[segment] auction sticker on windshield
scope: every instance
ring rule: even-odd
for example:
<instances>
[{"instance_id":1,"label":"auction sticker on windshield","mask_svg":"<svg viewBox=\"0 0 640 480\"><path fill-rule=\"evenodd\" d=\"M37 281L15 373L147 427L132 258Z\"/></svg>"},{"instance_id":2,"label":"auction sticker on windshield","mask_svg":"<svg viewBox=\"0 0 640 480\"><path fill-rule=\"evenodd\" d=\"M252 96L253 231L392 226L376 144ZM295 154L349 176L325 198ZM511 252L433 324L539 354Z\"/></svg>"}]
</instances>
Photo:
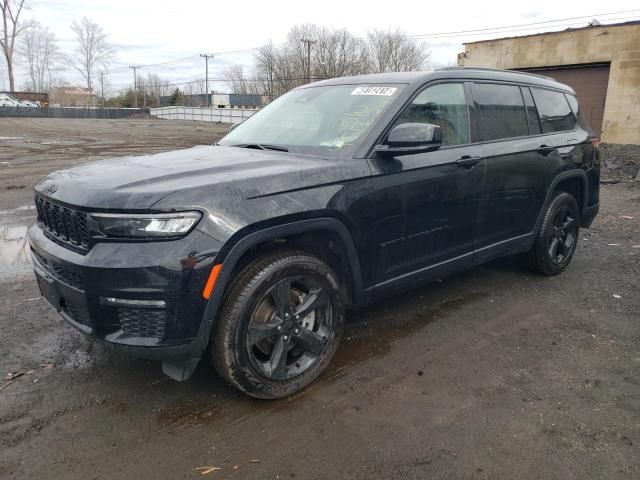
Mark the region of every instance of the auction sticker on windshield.
<instances>
[{"instance_id":1,"label":"auction sticker on windshield","mask_svg":"<svg viewBox=\"0 0 640 480\"><path fill-rule=\"evenodd\" d=\"M392 96L397 89L397 87L392 87L370 86L365 86L363 87L358 87L350 93L353 95L363 95L386 96Z\"/></svg>"}]
</instances>

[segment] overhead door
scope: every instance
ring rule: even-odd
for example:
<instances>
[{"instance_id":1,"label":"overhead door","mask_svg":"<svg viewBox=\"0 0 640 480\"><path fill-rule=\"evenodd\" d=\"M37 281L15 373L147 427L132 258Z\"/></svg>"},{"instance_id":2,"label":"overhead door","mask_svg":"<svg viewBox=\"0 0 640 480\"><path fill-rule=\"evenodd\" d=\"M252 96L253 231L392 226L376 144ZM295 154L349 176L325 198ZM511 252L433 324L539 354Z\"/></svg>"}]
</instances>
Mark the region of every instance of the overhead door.
<instances>
[{"instance_id":1,"label":"overhead door","mask_svg":"<svg viewBox=\"0 0 640 480\"><path fill-rule=\"evenodd\" d=\"M594 132L600 138L602 127L603 119L607 90L609 76L610 64L594 64L566 67L558 67L527 69L522 69L525 71L551 77L560 82L569 85L575 90L582 109Z\"/></svg>"}]
</instances>

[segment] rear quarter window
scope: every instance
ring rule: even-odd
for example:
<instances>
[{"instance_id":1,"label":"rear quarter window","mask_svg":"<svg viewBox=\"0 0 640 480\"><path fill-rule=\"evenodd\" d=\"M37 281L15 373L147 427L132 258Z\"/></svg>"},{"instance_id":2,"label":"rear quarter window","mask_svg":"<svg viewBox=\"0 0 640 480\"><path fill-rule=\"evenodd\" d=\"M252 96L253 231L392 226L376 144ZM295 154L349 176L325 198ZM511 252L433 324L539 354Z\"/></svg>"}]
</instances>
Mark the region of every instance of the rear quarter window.
<instances>
[{"instance_id":1,"label":"rear quarter window","mask_svg":"<svg viewBox=\"0 0 640 480\"><path fill-rule=\"evenodd\" d=\"M571 109L566 97L563 93L550 90L535 88L531 88L540 119L543 133L550 133L573 130L576 126L576 118Z\"/></svg>"},{"instance_id":2,"label":"rear quarter window","mask_svg":"<svg viewBox=\"0 0 640 480\"><path fill-rule=\"evenodd\" d=\"M476 127L476 141L485 141L525 136L529 134L527 115L522 94L519 86L495 84L475 83L473 87L473 96L475 105L477 126Z\"/></svg>"},{"instance_id":3,"label":"rear quarter window","mask_svg":"<svg viewBox=\"0 0 640 480\"><path fill-rule=\"evenodd\" d=\"M570 94L564 94L574 114L578 119L579 124L583 128L588 132L590 136L594 136L593 131L585 115L583 110L580 106L576 97Z\"/></svg>"}]
</instances>

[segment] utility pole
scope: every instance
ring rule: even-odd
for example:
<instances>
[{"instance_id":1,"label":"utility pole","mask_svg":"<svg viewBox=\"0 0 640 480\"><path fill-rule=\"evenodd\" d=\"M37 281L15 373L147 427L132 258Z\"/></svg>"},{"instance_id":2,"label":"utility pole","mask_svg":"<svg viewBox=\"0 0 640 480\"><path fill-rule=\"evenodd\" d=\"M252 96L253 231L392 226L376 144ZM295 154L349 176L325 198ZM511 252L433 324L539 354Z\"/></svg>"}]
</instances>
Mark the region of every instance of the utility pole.
<instances>
[{"instance_id":1,"label":"utility pole","mask_svg":"<svg viewBox=\"0 0 640 480\"><path fill-rule=\"evenodd\" d=\"M301 39L302 42L306 44L307 48L307 83L311 83L311 45L316 43L318 42L310 39Z\"/></svg>"},{"instance_id":2,"label":"utility pole","mask_svg":"<svg viewBox=\"0 0 640 480\"><path fill-rule=\"evenodd\" d=\"M138 102L137 81L137 74L136 76L137 70L141 67L139 66L129 66L129 68L133 69L134 77L134 103L133 107L136 108L138 107Z\"/></svg>"},{"instance_id":3,"label":"utility pole","mask_svg":"<svg viewBox=\"0 0 640 480\"><path fill-rule=\"evenodd\" d=\"M206 107L210 106L209 98L208 77L208 62L209 58L213 58L215 56L212 54L208 54L204 53L199 56L205 58L205 95Z\"/></svg>"},{"instance_id":4,"label":"utility pole","mask_svg":"<svg viewBox=\"0 0 640 480\"><path fill-rule=\"evenodd\" d=\"M104 72L100 70L101 93L101 107L104 108L104 104L105 100L104 95Z\"/></svg>"}]
</instances>

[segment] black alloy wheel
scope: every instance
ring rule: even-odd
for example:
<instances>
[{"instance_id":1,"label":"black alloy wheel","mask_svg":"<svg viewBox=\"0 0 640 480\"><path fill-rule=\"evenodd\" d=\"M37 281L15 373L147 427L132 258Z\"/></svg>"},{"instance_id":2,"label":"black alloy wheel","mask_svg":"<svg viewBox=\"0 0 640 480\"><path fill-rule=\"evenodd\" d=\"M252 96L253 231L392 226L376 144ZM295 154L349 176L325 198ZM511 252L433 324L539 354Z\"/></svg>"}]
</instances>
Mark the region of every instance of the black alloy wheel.
<instances>
[{"instance_id":1,"label":"black alloy wheel","mask_svg":"<svg viewBox=\"0 0 640 480\"><path fill-rule=\"evenodd\" d=\"M219 374L235 387L252 396L268 399L285 397L300 390L310 383L325 369L338 346L344 323L344 293L334 272L323 261L304 252L290 250L270 253L256 259L240 270L226 292L210 350L213 363Z\"/></svg>"},{"instance_id":2,"label":"black alloy wheel","mask_svg":"<svg viewBox=\"0 0 640 480\"><path fill-rule=\"evenodd\" d=\"M575 198L567 192L558 191L554 196L545 209L543 217L532 248L524 255L532 269L545 275L556 275L562 272L569 264L575 252L579 236L580 220L578 205Z\"/></svg>"},{"instance_id":3,"label":"black alloy wheel","mask_svg":"<svg viewBox=\"0 0 640 480\"><path fill-rule=\"evenodd\" d=\"M552 224L552 230L551 234L548 238L548 254L552 262L559 266L563 266L568 261L576 243L578 230L579 228L577 218L573 217L570 208L566 205L562 205L555 213Z\"/></svg>"},{"instance_id":4,"label":"black alloy wheel","mask_svg":"<svg viewBox=\"0 0 640 480\"><path fill-rule=\"evenodd\" d=\"M284 278L270 288L260 299L249 323L246 344L249 356L255 367L261 370L265 377L274 380L284 380L297 376L309 369L318 359L326 348L332 324L333 314L328 292L320 283L311 277L299 275Z\"/></svg>"}]
</instances>

